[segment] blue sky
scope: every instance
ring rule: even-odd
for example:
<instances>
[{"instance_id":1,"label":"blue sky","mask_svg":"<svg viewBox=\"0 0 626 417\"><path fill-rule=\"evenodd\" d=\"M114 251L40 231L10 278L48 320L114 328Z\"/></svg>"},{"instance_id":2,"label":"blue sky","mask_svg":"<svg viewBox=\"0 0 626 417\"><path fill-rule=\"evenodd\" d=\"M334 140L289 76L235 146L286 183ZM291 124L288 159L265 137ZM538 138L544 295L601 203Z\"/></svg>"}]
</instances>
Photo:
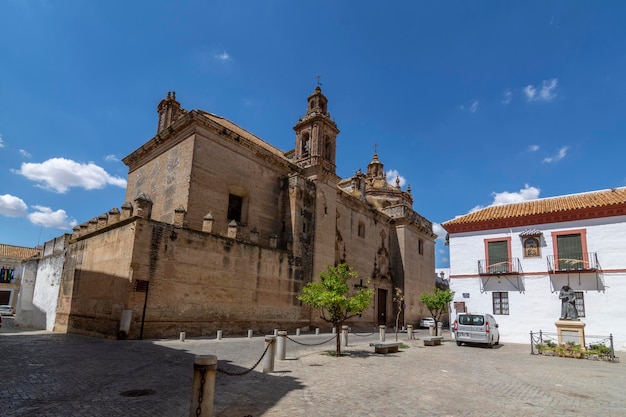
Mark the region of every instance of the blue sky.
<instances>
[{"instance_id":1,"label":"blue sky","mask_svg":"<svg viewBox=\"0 0 626 417\"><path fill-rule=\"evenodd\" d=\"M332 114L340 130L337 153L338 174L345 178L366 167L376 148L392 183L399 174L404 188L411 185L415 210L436 224L437 267L449 266L440 223L491 204L626 186L626 2L618 1L401 1L385 3L369 1L138 1L2 0L0 4L0 243L31 247L71 231L72 227L123 204L127 168L120 160L153 137L157 122L156 105L171 90L186 110L201 109L221 115L285 151L294 147L293 126L306 109L306 99L316 86L318 73Z\"/></svg>"}]
</instances>

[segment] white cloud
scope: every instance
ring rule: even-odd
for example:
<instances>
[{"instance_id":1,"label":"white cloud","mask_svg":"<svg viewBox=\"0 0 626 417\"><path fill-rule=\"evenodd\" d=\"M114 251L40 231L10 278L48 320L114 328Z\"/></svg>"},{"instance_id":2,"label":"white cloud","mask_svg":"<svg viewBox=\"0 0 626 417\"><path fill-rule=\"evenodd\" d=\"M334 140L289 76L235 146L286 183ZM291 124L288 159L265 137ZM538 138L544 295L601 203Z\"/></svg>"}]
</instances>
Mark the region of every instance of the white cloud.
<instances>
[{"instance_id":1,"label":"white cloud","mask_svg":"<svg viewBox=\"0 0 626 417\"><path fill-rule=\"evenodd\" d=\"M0 214L10 217L23 217L27 215L27 211L28 207L23 200L17 197L7 194L3 195L0 195Z\"/></svg>"},{"instance_id":2,"label":"white cloud","mask_svg":"<svg viewBox=\"0 0 626 417\"><path fill-rule=\"evenodd\" d=\"M396 178L399 178L400 182L399 184L401 188L402 187L406 184L406 179L402 176L401 176L397 170L388 170L386 173L386 178L388 183L394 186L396 185Z\"/></svg>"},{"instance_id":3,"label":"white cloud","mask_svg":"<svg viewBox=\"0 0 626 417\"><path fill-rule=\"evenodd\" d=\"M478 110L480 103L478 100L475 100L470 103L469 107L465 108L467 107L465 105L461 105L460 104L459 109L465 112L466 108L469 112L474 113Z\"/></svg>"},{"instance_id":4,"label":"white cloud","mask_svg":"<svg viewBox=\"0 0 626 417\"><path fill-rule=\"evenodd\" d=\"M70 229L78 224L76 220L68 217L65 211L61 209L54 211L47 207L39 206L33 206L33 208L38 211L32 213L27 216L31 223L45 227L51 227L61 229Z\"/></svg>"},{"instance_id":5,"label":"white cloud","mask_svg":"<svg viewBox=\"0 0 626 417\"><path fill-rule=\"evenodd\" d=\"M24 158L31 158L31 156L26 150L20 149L19 150L19 154Z\"/></svg>"},{"instance_id":6,"label":"white cloud","mask_svg":"<svg viewBox=\"0 0 626 417\"><path fill-rule=\"evenodd\" d=\"M63 158L53 158L41 163L22 163L20 171L14 170L12 171L40 184L41 188L53 190L59 193L64 193L73 187L80 187L88 190L95 189L102 189L107 185L111 185L123 188L126 188L126 180L122 178L109 175L104 169L91 162L86 164L77 162Z\"/></svg>"},{"instance_id":7,"label":"white cloud","mask_svg":"<svg viewBox=\"0 0 626 417\"><path fill-rule=\"evenodd\" d=\"M525 188L522 189L517 192L509 192L505 191L500 193L492 193L494 199L492 205L499 205L511 203L516 203L529 200L537 199L540 193L540 189L525 184Z\"/></svg>"},{"instance_id":8,"label":"white cloud","mask_svg":"<svg viewBox=\"0 0 626 417\"><path fill-rule=\"evenodd\" d=\"M557 154L551 157L548 157L544 158L543 163L550 163L557 162L563 159L566 155L569 148L568 146L563 146L558 150Z\"/></svg>"},{"instance_id":9,"label":"white cloud","mask_svg":"<svg viewBox=\"0 0 626 417\"><path fill-rule=\"evenodd\" d=\"M512 98L513 94L511 90L506 90L504 94L504 97L502 101L503 104L509 104L512 100Z\"/></svg>"},{"instance_id":10,"label":"white cloud","mask_svg":"<svg viewBox=\"0 0 626 417\"><path fill-rule=\"evenodd\" d=\"M530 186L525 183L525 187L517 192L510 192L506 191L498 193L492 191L493 201L489 206L500 205L512 203L517 203L529 200L533 200L538 198L540 193L540 189L535 187ZM486 207L481 205L477 205L468 211L468 214L484 209Z\"/></svg>"},{"instance_id":11,"label":"white cloud","mask_svg":"<svg viewBox=\"0 0 626 417\"><path fill-rule=\"evenodd\" d=\"M4 146L4 144L2 134L0 134L0 148L3 148Z\"/></svg>"},{"instance_id":12,"label":"white cloud","mask_svg":"<svg viewBox=\"0 0 626 417\"><path fill-rule=\"evenodd\" d=\"M226 61L230 60L230 55L225 51L220 54L215 55L215 58L221 61Z\"/></svg>"},{"instance_id":13,"label":"white cloud","mask_svg":"<svg viewBox=\"0 0 626 417\"><path fill-rule=\"evenodd\" d=\"M535 152L539 150L540 148L540 146L538 145L529 145L528 150L530 152Z\"/></svg>"},{"instance_id":14,"label":"white cloud","mask_svg":"<svg viewBox=\"0 0 626 417\"><path fill-rule=\"evenodd\" d=\"M118 162L119 160L119 158L115 155L111 154L104 157L104 160L108 162Z\"/></svg>"},{"instance_id":15,"label":"white cloud","mask_svg":"<svg viewBox=\"0 0 626 417\"><path fill-rule=\"evenodd\" d=\"M540 101L549 102L556 98L556 89L558 85L558 79L554 78L550 80L543 80L542 85L540 89L532 85L526 86L523 90L526 97L529 102L534 101Z\"/></svg>"},{"instance_id":16,"label":"white cloud","mask_svg":"<svg viewBox=\"0 0 626 417\"><path fill-rule=\"evenodd\" d=\"M441 225L441 224L433 222L433 232L438 236L436 240L438 240L442 242L442 243L445 242L445 238L447 234L447 232Z\"/></svg>"}]
</instances>

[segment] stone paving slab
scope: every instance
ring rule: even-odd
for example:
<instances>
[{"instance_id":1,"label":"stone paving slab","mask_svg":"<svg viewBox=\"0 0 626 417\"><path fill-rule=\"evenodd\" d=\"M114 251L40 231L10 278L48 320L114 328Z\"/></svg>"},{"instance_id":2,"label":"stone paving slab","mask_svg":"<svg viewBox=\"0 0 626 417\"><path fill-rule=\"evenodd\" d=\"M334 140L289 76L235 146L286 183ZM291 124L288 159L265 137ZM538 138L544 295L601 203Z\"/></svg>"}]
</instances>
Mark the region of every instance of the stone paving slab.
<instances>
[{"instance_id":1,"label":"stone paving slab","mask_svg":"<svg viewBox=\"0 0 626 417\"><path fill-rule=\"evenodd\" d=\"M446 333L441 346L424 346L421 340L406 341L406 333L398 336L407 346L398 352L384 355L376 354L369 343L380 339L376 333L365 337L350 336L344 356L337 358L327 354L334 350L334 340L319 346L303 346L288 340L286 360L276 362L274 374L262 374L262 364L244 376L217 375L214 415L218 417L271 416L481 416L593 416L626 417L626 370L623 363L616 363L530 355L530 346L520 344L503 344L493 349L470 346L457 346ZM0 416L99 417L118 416L185 417L189 415L193 362L196 355L217 355L219 368L232 373L246 372L258 361L264 350L264 336L174 340L119 341L56 333L1 328L0 333L2 380L0 387ZM302 343L318 344L332 338L331 334L288 336ZM395 340L395 334L387 333L386 340ZM417 336L426 335L426 331L418 331Z\"/></svg>"}]
</instances>

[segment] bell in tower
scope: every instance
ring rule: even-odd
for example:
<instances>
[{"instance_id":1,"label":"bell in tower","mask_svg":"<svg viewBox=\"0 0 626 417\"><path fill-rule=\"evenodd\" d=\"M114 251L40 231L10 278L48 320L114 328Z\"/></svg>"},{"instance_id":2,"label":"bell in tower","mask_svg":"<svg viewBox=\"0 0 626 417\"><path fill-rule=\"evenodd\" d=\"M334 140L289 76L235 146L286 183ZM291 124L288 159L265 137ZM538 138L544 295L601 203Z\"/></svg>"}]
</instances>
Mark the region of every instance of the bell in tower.
<instances>
[{"instance_id":1,"label":"bell in tower","mask_svg":"<svg viewBox=\"0 0 626 417\"><path fill-rule=\"evenodd\" d=\"M323 95L319 82L313 93L308 97L306 113L293 128L296 133L296 144L294 156L295 162L302 167L307 168L312 167L316 167L330 173L335 174L336 168L336 142L339 131L334 120L332 120L328 111L328 99Z\"/></svg>"}]
</instances>

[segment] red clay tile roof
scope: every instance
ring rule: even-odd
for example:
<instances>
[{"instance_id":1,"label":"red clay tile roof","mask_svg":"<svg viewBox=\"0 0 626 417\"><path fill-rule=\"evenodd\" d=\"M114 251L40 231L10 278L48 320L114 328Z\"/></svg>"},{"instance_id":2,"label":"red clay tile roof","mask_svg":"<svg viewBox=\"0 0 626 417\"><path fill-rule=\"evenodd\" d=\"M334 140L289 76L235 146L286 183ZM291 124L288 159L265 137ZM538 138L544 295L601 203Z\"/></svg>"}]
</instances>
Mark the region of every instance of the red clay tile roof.
<instances>
[{"instance_id":1,"label":"red clay tile roof","mask_svg":"<svg viewBox=\"0 0 626 417\"><path fill-rule=\"evenodd\" d=\"M499 228L575 220L598 217L604 217L626 215L626 187L540 199L502 205L494 205L454 219L441 224L447 231L452 233L465 231L484 230Z\"/></svg>"},{"instance_id":2,"label":"red clay tile roof","mask_svg":"<svg viewBox=\"0 0 626 417\"><path fill-rule=\"evenodd\" d=\"M41 251L39 249L17 246L2 244L0 244L0 258L5 259L21 259L19 260L27 259L35 255L39 255Z\"/></svg>"}]
</instances>

